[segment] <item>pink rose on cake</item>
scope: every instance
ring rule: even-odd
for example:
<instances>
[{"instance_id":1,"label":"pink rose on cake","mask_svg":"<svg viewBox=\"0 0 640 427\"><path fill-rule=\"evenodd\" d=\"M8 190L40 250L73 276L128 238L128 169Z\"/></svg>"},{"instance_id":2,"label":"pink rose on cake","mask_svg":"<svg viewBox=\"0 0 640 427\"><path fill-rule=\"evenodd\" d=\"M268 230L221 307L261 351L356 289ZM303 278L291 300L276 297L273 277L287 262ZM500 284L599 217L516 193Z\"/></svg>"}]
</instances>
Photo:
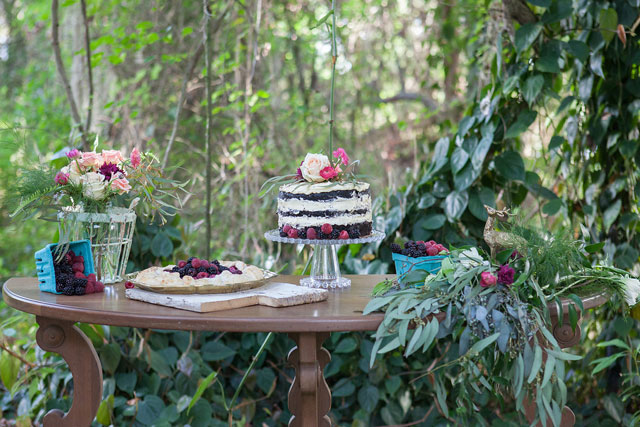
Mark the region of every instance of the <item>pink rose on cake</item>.
<instances>
[{"instance_id":1,"label":"pink rose on cake","mask_svg":"<svg viewBox=\"0 0 640 427\"><path fill-rule=\"evenodd\" d=\"M322 182L326 180L321 174L321 171L326 168L331 166L331 165L327 156L322 154L318 154L308 153L305 158L300 168L303 177L306 181L313 182Z\"/></svg>"}]
</instances>

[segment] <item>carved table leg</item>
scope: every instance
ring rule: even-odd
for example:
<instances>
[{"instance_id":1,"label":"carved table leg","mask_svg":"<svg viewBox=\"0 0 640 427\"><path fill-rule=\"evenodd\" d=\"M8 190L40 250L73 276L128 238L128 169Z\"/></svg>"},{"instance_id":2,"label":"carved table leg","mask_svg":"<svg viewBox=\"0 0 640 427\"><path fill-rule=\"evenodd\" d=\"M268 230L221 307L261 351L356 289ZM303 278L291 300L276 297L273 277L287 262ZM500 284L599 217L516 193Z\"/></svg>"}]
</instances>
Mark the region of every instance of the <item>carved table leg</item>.
<instances>
[{"instance_id":1,"label":"carved table leg","mask_svg":"<svg viewBox=\"0 0 640 427\"><path fill-rule=\"evenodd\" d=\"M322 342L329 337L331 333L294 333L289 336L298 344L289 352L288 361L295 368L296 374L289 391L288 404L292 416L289 422L290 427L331 427L331 422L328 413L331 407L331 394L323 375L323 370L330 360L330 353L322 346Z\"/></svg>"},{"instance_id":2,"label":"carved table leg","mask_svg":"<svg viewBox=\"0 0 640 427\"><path fill-rule=\"evenodd\" d=\"M72 406L67 414L56 409L49 411L45 416L42 424L46 427L77 427L90 426L96 414L102 399L102 372L99 358L91 342L82 331L71 322L63 321L37 316L36 320L40 327L37 332L36 337L37 343L43 350L60 354L68 364L74 381Z\"/></svg>"},{"instance_id":3,"label":"carved table leg","mask_svg":"<svg viewBox=\"0 0 640 427\"><path fill-rule=\"evenodd\" d=\"M561 348L568 348L580 343L581 333L580 323L582 319L580 311L578 312L580 316L574 332L571 326L568 314L564 314L562 326L560 326L557 316L552 316L552 333ZM560 427L571 427L575 425L575 414L568 406L564 406L562 413ZM537 411L535 403L526 398L524 403L527 420L531 423L535 419ZM547 425L552 425L551 419L547 419ZM543 355L543 361L546 362L546 351ZM540 421L537 426L543 426Z\"/></svg>"}]
</instances>

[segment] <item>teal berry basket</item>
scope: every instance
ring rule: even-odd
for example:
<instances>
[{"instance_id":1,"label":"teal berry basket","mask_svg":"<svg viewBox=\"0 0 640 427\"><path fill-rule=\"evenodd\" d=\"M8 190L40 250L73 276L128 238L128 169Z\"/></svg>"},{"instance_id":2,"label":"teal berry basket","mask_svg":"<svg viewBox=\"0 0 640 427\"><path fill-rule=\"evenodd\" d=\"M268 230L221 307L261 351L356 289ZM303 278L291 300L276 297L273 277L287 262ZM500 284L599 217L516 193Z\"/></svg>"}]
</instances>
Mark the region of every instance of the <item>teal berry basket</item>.
<instances>
[{"instance_id":1,"label":"teal berry basket","mask_svg":"<svg viewBox=\"0 0 640 427\"><path fill-rule=\"evenodd\" d=\"M396 273L400 282L410 271L419 270L425 270L432 274L436 274L441 268L442 261L448 256L446 255L440 255L421 257L411 257L396 253L392 253L392 258L395 264L396 269Z\"/></svg>"},{"instance_id":2,"label":"teal berry basket","mask_svg":"<svg viewBox=\"0 0 640 427\"><path fill-rule=\"evenodd\" d=\"M35 253L35 257L39 287L41 291L57 294L62 294L56 290L56 285L54 265L54 252L58 244L52 243ZM71 242L67 246L77 255L83 256L85 269L83 273L87 275L95 273L90 240L80 240Z\"/></svg>"}]
</instances>

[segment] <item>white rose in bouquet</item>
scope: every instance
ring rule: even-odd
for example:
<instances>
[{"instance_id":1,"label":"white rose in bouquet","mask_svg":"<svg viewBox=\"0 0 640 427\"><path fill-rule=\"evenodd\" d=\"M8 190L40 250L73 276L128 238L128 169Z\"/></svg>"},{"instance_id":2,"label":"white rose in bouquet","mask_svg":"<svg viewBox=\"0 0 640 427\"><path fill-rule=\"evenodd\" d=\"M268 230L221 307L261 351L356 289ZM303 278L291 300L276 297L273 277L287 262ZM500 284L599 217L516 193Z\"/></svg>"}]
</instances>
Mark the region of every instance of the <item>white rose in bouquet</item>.
<instances>
[{"instance_id":1,"label":"white rose in bouquet","mask_svg":"<svg viewBox=\"0 0 640 427\"><path fill-rule=\"evenodd\" d=\"M627 304L631 307L635 306L640 292L640 280L630 277L623 277L622 280L624 284L624 290L625 300Z\"/></svg>"},{"instance_id":2,"label":"white rose in bouquet","mask_svg":"<svg viewBox=\"0 0 640 427\"><path fill-rule=\"evenodd\" d=\"M88 198L95 200L101 200L105 198L107 194L108 184L104 179L104 176L101 174L93 172L89 172L84 175L80 178L80 182L82 185L83 195Z\"/></svg>"},{"instance_id":3,"label":"white rose in bouquet","mask_svg":"<svg viewBox=\"0 0 640 427\"><path fill-rule=\"evenodd\" d=\"M313 182L321 182L326 180L320 175L320 171L331 165L327 156L322 154L318 154L308 153L305 158L300 168L303 177L306 181Z\"/></svg>"}]
</instances>

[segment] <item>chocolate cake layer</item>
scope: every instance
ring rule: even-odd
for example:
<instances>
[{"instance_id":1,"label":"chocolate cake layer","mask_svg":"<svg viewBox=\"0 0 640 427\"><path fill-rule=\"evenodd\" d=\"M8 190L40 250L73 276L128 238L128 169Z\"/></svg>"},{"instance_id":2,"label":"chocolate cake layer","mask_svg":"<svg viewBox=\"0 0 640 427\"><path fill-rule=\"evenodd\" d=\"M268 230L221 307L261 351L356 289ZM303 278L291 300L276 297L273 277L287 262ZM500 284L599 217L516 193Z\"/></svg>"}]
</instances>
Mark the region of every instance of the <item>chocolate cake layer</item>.
<instances>
[{"instance_id":1,"label":"chocolate cake layer","mask_svg":"<svg viewBox=\"0 0 640 427\"><path fill-rule=\"evenodd\" d=\"M293 193L280 191L278 197L280 199L286 200L291 199L314 201L332 201L340 198L347 199L366 195L370 195L370 190L368 189L363 191L351 190L337 190L318 193L305 194L299 193Z\"/></svg>"}]
</instances>

